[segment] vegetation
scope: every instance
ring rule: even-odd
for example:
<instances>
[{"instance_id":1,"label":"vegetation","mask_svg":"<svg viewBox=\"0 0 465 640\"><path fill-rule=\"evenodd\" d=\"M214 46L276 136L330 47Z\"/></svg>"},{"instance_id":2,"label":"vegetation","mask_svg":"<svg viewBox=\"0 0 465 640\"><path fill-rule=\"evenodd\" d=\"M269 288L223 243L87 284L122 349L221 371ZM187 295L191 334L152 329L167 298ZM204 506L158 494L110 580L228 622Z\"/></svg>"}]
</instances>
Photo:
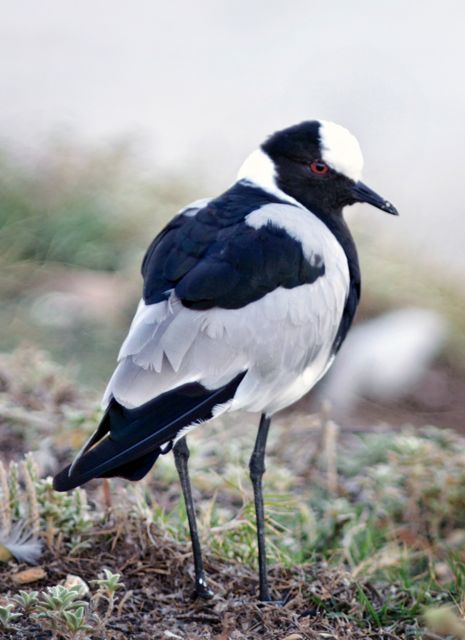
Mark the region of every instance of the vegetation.
<instances>
[{"instance_id":1,"label":"vegetation","mask_svg":"<svg viewBox=\"0 0 465 640\"><path fill-rule=\"evenodd\" d=\"M141 178L144 172L135 170L130 146L122 145L87 151L76 145L58 143L46 148L43 156L31 166L16 160L5 152L0 155L0 254L5 264L26 263L39 265L54 263L97 270L112 271L123 269L133 262L135 253L139 253L147 239L144 224L152 224L153 231L172 215L184 202L192 188L171 176Z\"/></svg>"},{"instance_id":2,"label":"vegetation","mask_svg":"<svg viewBox=\"0 0 465 640\"><path fill-rule=\"evenodd\" d=\"M109 374L121 339L140 293L139 268L148 241L185 202L199 194L186 180L155 172L150 176L136 163L134 150L126 144L97 149L86 149L70 143L58 142L44 149L43 156L30 163L0 151L0 320L1 326L8 329L0 332L0 349L12 349L25 341L47 348L59 362L68 362L79 354L76 366L81 377L90 384L103 381Z\"/></svg>"},{"instance_id":3,"label":"vegetation","mask_svg":"<svg viewBox=\"0 0 465 640\"><path fill-rule=\"evenodd\" d=\"M2 498L0 550L0 621L7 638L24 638L43 632L41 637L74 638L174 637L187 638L326 638L462 638L461 606L465 596L465 572L462 551L465 538L465 440L453 432L428 426L416 433L407 427L396 433L388 429L345 435L325 416L283 418L273 427L265 482L268 536L273 592L285 605L256 605L255 524L247 468L255 427L252 421L211 424L191 436L191 462L208 573L218 596L210 603L191 601L191 561L186 520L171 456L162 457L152 474L141 483L97 482L69 494L56 494L42 472L70 458L70 443L83 439L95 423L95 403L72 383L67 373L34 351L1 357L0 371L5 386L0 398L0 434L11 459L0 468ZM48 449L20 459L21 451L48 437ZM25 561L41 564L43 571L28 577ZM20 437L27 424L28 438Z\"/></svg>"}]
</instances>

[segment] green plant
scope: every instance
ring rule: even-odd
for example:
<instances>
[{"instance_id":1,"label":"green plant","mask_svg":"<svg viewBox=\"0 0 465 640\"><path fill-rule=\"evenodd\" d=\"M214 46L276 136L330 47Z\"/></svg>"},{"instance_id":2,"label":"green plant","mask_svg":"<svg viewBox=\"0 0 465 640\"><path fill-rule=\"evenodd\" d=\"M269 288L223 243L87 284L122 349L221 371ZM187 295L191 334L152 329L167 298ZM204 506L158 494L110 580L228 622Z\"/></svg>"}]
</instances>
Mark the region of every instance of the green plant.
<instances>
[{"instance_id":1,"label":"green plant","mask_svg":"<svg viewBox=\"0 0 465 640\"><path fill-rule=\"evenodd\" d=\"M67 640L83 640L88 637L88 632L92 630L101 637L106 637L106 626L112 615L116 601L116 593L124 589L120 574L105 569L98 579L91 581L98 587L95 592L89 594L89 602L82 597L82 584L76 584L69 588L61 585L52 586L41 592L22 590L11 598L12 602L0 608L0 627L8 629L16 619L22 616L38 624L45 630L50 631L57 637ZM127 592L118 604L119 612L131 593ZM107 607L103 614L99 611L102 598L106 601ZM16 606L20 609L21 613L12 612Z\"/></svg>"},{"instance_id":2,"label":"green plant","mask_svg":"<svg viewBox=\"0 0 465 640\"><path fill-rule=\"evenodd\" d=\"M39 594L38 591L30 591L20 590L19 593L14 596L13 599L21 608L26 614L31 613L36 606L38 602L38 598Z\"/></svg>"},{"instance_id":3,"label":"green plant","mask_svg":"<svg viewBox=\"0 0 465 640\"><path fill-rule=\"evenodd\" d=\"M121 581L121 575L118 573L112 573L109 569L105 568L99 578L91 582L99 586L96 596L97 600L104 598L108 604L107 609L104 615L104 621L109 619L113 611L115 603L115 598L116 594L119 590L124 589L124 585Z\"/></svg>"},{"instance_id":4,"label":"green plant","mask_svg":"<svg viewBox=\"0 0 465 640\"><path fill-rule=\"evenodd\" d=\"M17 619L21 617L21 614L14 612L14 604L8 604L5 606L0 606L0 628L5 629L3 630L8 630L12 627L12 623Z\"/></svg>"},{"instance_id":5,"label":"green plant","mask_svg":"<svg viewBox=\"0 0 465 640\"><path fill-rule=\"evenodd\" d=\"M86 601L79 599L80 595L80 591L79 587L72 587L69 589L63 586L60 585L52 587L48 587L46 591L41 593L41 597L36 603L34 615L37 621L42 627L62 636L63 638L76 639L85 637L85 633L93 628L87 622L87 618L86 614L89 609L89 605Z\"/></svg>"}]
</instances>

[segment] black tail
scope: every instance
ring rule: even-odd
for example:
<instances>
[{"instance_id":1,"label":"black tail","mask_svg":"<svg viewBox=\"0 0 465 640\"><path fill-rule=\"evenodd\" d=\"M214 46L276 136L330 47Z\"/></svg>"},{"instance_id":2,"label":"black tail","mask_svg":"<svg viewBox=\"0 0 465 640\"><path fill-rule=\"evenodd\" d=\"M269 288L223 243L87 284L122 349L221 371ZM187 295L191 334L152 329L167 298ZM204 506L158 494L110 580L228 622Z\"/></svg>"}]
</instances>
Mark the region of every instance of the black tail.
<instances>
[{"instance_id":1,"label":"black tail","mask_svg":"<svg viewBox=\"0 0 465 640\"><path fill-rule=\"evenodd\" d=\"M202 422L211 418L214 407L231 399L244 376L245 371L221 388L211 391L206 389L200 383L189 383L159 396L135 409L126 409L113 398L97 430L73 465L68 466L55 476L53 486L56 491L67 491L98 477L120 476L132 480L138 480L146 475L162 452L161 448L164 444L172 442L183 428L197 422Z\"/></svg>"}]
</instances>

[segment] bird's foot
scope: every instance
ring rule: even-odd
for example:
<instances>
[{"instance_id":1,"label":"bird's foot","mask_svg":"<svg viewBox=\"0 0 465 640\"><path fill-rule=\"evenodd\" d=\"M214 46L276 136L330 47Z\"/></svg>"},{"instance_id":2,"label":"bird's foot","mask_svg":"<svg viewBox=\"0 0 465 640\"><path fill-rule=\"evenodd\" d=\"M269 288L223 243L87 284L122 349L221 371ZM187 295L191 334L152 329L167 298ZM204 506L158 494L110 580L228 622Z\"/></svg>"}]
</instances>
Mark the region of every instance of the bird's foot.
<instances>
[{"instance_id":1,"label":"bird's foot","mask_svg":"<svg viewBox=\"0 0 465 640\"><path fill-rule=\"evenodd\" d=\"M265 592L260 594L259 601L265 605L273 605L278 607L282 607L286 605L289 599L289 592L282 598L276 599L272 597L268 591Z\"/></svg>"},{"instance_id":2,"label":"bird's foot","mask_svg":"<svg viewBox=\"0 0 465 640\"><path fill-rule=\"evenodd\" d=\"M195 588L193 594L193 598L199 598L207 600L214 597L214 593L212 589L208 585L206 580L203 576L196 579L195 584Z\"/></svg>"},{"instance_id":3,"label":"bird's foot","mask_svg":"<svg viewBox=\"0 0 465 640\"><path fill-rule=\"evenodd\" d=\"M283 607L286 603L286 601L282 599L274 599L271 597L267 600L260 599L259 604L267 606L269 605L277 607Z\"/></svg>"}]
</instances>

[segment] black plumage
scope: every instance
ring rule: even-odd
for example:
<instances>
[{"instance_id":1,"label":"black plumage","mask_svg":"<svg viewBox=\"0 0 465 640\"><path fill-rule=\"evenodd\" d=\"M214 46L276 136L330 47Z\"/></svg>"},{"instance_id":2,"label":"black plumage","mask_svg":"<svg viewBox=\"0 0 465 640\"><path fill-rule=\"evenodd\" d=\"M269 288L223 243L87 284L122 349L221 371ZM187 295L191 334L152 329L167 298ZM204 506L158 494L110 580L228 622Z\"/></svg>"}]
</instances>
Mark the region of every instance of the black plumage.
<instances>
[{"instance_id":1,"label":"black plumage","mask_svg":"<svg viewBox=\"0 0 465 640\"><path fill-rule=\"evenodd\" d=\"M96 477L105 477L118 476L133 480L139 480L148 472L162 452L162 445L172 442L180 430L196 422L210 419L214 407L231 399L246 372L244 372L225 385L213 391L205 389L202 385L195 383L186 384L159 396L139 407L132 409L125 408L113 398L110 403L96 433L97 437L92 439L76 463L67 467L54 477L54 489L58 491L70 490Z\"/></svg>"},{"instance_id":2,"label":"black plumage","mask_svg":"<svg viewBox=\"0 0 465 640\"><path fill-rule=\"evenodd\" d=\"M311 263L304 257L301 244L283 229L272 225L256 229L244 223L247 215L261 207L270 204L289 204L272 194L243 182L238 182L226 192L203 207L195 216L179 215L156 237L149 248L143 261L142 272L144 279L144 300L146 304L152 304L167 298L172 290L185 306L194 309L203 310L215 307L230 309L239 308L261 298L278 287L291 288L313 282L326 271L321 256L315 255Z\"/></svg>"}]
</instances>

